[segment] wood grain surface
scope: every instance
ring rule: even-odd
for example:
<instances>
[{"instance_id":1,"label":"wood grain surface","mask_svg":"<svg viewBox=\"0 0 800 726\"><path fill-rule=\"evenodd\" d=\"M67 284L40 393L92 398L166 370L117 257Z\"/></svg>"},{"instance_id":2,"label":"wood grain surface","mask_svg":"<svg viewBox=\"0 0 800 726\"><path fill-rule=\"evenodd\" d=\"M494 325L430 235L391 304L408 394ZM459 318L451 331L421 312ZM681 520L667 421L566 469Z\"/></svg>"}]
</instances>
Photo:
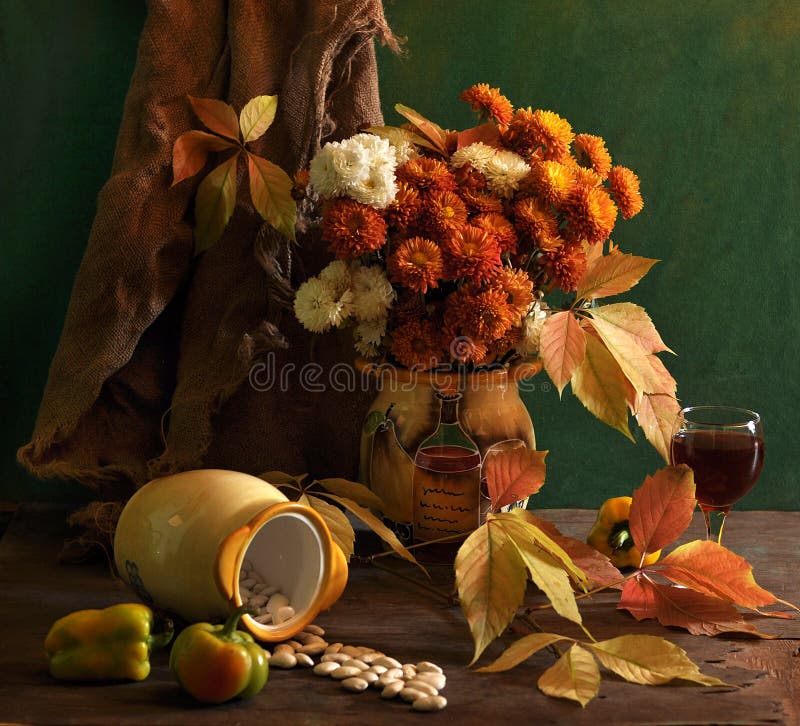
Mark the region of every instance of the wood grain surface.
<instances>
[{"instance_id":1,"label":"wood grain surface","mask_svg":"<svg viewBox=\"0 0 800 726\"><path fill-rule=\"evenodd\" d=\"M705 672L732 684L731 688L635 686L604 672L599 696L584 709L572 703L546 697L537 690L535 682L554 657L545 651L512 671L501 674L478 674L466 668L472 653L471 638L459 609L412 583L368 564L353 564L345 595L331 610L317 618L329 640L374 647L406 663L432 659L446 670L448 708L433 714L414 713L406 703L382 701L374 689L360 694L347 693L333 680L314 676L309 670L271 671L266 688L255 698L214 707L199 707L170 679L166 652L154 653L152 675L141 683L82 685L58 683L47 672L42 643L52 622L73 610L111 605L136 598L101 565L57 565L57 555L65 533L64 513L29 505L20 508L0 544L0 723L49 724L417 724L425 722L462 724L511 723L564 724L795 724L800 720L800 621L757 618L758 628L779 638L769 641L730 637L699 637L652 623L640 623L615 608L617 595L606 592L581 603L585 624L598 640L631 632L663 635L686 650ZM758 582L785 600L800 602L800 548L797 535L800 513L733 512L726 532L727 546L751 560ZM583 538L595 516L588 510L552 510L540 513L571 535ZM579 635L569 623L545 611L538 619L541 627L561 633ZM433 585L444 591L453 586L450 568L433 567ZM415 578L414 570L385 557L381 561ZM502 643L494 643L480 662L485 664L502 650ZM699 515L684 540L701 536ZM529 592L530 602L541 602L541 595Z\"/></svg>"}]
</instances>

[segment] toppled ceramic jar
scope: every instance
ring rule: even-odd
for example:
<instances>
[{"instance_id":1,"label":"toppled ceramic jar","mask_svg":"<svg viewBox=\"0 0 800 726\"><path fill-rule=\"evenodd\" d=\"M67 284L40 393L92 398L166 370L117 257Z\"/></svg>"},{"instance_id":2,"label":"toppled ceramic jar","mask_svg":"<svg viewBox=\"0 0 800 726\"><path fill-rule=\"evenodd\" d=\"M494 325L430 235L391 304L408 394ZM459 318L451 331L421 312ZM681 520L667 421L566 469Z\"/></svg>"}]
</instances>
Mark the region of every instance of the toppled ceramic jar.
<instances>
[{"instance_id":1,"label":"toppled ceramic jar","mask_svg":"<svg viewBox=\"0 0 800 726\"><path fill-rule=\"evenodd\" d=\"M310 624L320 611L327 609L341 596L347 581L346 557L332 539L324 520L311 508L288 500L277 488L255 477L227 470L194 470L154 480L137 491L124 508L117 526L114 545L115 562L120 574L146 603L168 610L191 622L224 620L232 610L243 604L242 571L252 569L260 573L265 582L285 595L295 614L279 623L258 622L254 617L245 616L241 622L258 640L276 642L290 638Z\"/></svg>"}]
</instances>

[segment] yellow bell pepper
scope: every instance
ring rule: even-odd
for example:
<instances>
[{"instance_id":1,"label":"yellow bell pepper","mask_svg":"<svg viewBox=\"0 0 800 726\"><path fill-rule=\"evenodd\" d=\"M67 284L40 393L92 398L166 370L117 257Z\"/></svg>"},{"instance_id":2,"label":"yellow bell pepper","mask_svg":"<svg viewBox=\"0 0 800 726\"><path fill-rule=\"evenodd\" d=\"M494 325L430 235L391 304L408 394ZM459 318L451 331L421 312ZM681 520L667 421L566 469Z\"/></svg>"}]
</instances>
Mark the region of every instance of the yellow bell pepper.
<instances>
[{"instance_id":1,"label":"yellow bell pepper","mask_svg":"<svg viewBox=\"0 0 800 726\"><path fill-rule=\"evenodd\" d=\"M595 523L587 538L587 543L595 549L610 558L611 562L618 568L629 567L638 567L654 563L659 559L661 551L648 553L643 562L641 553L634 544L629 527L629 515L632 499L629 495L607 499L598 511L598 515Z\"/></svg>"}]
</instances>

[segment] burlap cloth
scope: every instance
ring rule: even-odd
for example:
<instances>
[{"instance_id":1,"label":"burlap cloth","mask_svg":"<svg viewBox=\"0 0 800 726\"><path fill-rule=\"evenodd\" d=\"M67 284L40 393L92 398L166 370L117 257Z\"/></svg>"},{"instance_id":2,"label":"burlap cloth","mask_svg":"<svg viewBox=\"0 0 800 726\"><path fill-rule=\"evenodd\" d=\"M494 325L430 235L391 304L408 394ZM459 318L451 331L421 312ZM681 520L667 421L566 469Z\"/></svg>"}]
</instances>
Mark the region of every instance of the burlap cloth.
<instances>
[{"instance_id":1,"label":"burlap cloth","mask_svg":"<svg viewBox=\"0 0 800 726\"><path fill-rule=\"evenodd\" d=\"M123 500L152 477L199 466L230 468L255 473L268 470L354 476L361 421L370 394L363 392L305 390L300 370L312 360L327 370L334 362L352 360L352 341L345 336L322 335L311 348L311 336L298 325L290 309L291 287L326 264L329 256L318 239L305 234L293 250L255 215L241 177L236 212L220 242L200 256L193 258L192 200L202 174L171 189L171 148L177 136L191 128L202 128L190 109L186 95L227 100L237 111L256 94L279 94L277 120L253 150L282 166L289 174L307 165L322 141L348 136L365 124L381 123L373 38L396 44L385 22L380 0L153 0L149 5L117 143L111 176L100 192L97 213L72 294L60 342L53 361L31 442L18 450L19 461L36 476L74 479L96 490L98 500ZM258 390L249 382L252 368L261 361L273 366L278 380L267 390ZM260 388L267 389L269 371L257 375Z\"/></svg>"}]
</instances>

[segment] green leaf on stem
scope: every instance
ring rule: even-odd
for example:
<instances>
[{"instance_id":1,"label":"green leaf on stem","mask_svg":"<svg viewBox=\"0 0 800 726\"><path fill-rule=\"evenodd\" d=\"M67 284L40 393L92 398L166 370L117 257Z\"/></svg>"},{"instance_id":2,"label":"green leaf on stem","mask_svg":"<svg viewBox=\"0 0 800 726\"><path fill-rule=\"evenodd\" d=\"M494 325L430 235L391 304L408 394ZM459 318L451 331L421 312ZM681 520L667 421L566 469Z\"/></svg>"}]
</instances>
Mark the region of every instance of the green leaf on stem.
<instances>
[{"instance_id":1,"label":"green leaf on stem","mask_svg":"<svg viewBox=\"0 0 800 726\"><path fill-rule=\"evenodd\" d=\"M198 186L195 205L195 254L201 253L216 243L221 236L231 217L235 208L237 186L236 177L236 165L239 154L238 152L209 173Z\"/></svg>"}]
</instances>

